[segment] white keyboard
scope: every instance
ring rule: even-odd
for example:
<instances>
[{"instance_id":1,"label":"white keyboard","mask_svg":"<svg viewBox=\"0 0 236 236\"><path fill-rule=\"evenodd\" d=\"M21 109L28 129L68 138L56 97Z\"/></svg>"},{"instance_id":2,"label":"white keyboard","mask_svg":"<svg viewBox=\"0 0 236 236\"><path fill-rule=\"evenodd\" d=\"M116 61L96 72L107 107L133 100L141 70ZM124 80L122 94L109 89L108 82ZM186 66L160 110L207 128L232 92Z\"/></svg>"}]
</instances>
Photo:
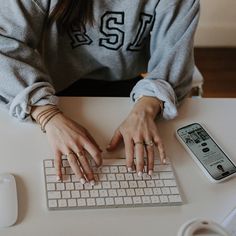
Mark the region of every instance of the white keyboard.
<instances>
[{"instance_id":1,"label":"white keyboard","mask_svg":"<svg viewBox=\"0 0 236 236\"><path fill-rule=\"evenodd\" d=\"M48 159L43 161L44 165L45 184L48 209L53 210L76 209L101 208L139 207L149 206L178 205L182 204L181 196L171 164L167 160L167 164L162 165L159 161L155 161L154 169L152 178L145 173L141 178L135 173L128 172L125 163L125 159L105 159L101 168L97 169L94 167L96 182L95 186L92 186L88 183L82 185L72 171L67 160L62 160L63 182L58 182L55 175L54 160Z\"/></svg>"}]
</instances>

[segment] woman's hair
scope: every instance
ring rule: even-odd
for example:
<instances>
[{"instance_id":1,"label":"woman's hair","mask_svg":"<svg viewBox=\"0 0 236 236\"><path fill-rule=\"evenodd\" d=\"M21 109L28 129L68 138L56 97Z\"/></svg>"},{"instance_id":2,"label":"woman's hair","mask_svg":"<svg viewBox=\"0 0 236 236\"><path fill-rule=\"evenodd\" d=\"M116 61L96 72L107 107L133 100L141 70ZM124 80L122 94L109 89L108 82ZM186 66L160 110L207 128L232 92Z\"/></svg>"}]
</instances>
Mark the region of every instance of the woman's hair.
<instances>
[{"instance_id":1,"label":"woman's hair","mask_svg":"<svg viewBox=\"0 0 236 236\"><path fill-rule=\"evenodd\" d=\"M88 23L93 24L93 0L59 0L49 17L49 24L47 25L51 25L54 22L56 22L60 31L62 32L67 30L70 25L76 23L76 24L80 29L84 24Z\"/></svg>"}]
</instances>

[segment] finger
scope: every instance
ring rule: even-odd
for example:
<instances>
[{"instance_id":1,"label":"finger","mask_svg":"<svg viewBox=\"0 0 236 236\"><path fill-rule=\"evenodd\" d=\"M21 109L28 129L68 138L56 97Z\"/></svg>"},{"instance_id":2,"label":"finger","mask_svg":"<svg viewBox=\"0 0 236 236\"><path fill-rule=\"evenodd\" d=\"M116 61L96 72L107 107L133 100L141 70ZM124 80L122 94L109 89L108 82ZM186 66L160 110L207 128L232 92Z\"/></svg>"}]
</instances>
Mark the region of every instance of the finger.
<instances>
[{"instance_id":1,"label":"finger","mask_svg":"<svg viewBox=\"0 0 236 236\"><path fill-rule=\"evenodd\" d=\"M80 146L82 146L82 148L88 152L94 160L97 166L101 166L102 164L102 157L100 149L96 147L97 146L93 144L93 142L88 139L84 139L86 140L83 140Z\"/></svg>"},{"instance_id":2,"label":"finger","mask_svg":"<svg viewBox=\"0 0 236 236\"><path fill-rule=\"evenodd\" d=\"M72 153L70 153L67 155L67 159L73 171L78 178L82 184L85 184L86 181L80 168L79 163L78 163L76 154Z\"/></svg>"},{"instance_id":3,"label":"finger","mask_svg":"<svg viewBox=\"0 0 236 236\"><path fill-rule=\"evenodd\" d=\"M93 172L90 166L87 158L86 157L84 152L77 152L76 154L79 162L80 164L80 168L82 168L84 174L87 179L90 183L91 185L95 185Z\"/></svg>"},{"instance_id":4,"label":"finger","mask_svg":"<svg viewBox=\"0 0 236 236\"><path fill-rule=\"evenodd\" d=\"M154 146L152 145L146 145L147 161L147 171L148 175L152 176L154 167Z\"/></svg>"},{"instance_id":5,"label":"finger","mask_svg":"<svg viewBox=\"0 0 236 236\"><path fill-rule=\"evenodd\" d=\"M157 136L154 140L154 141L157 146L158 151L159 153L160 159L162 163L166 163L166 158L165 149L163 144L160 138L158 137Z\"/></svg>"},{"instance_id":6,"label":"finger","mask_svg":"<svg viewBox=\"0 0 236 236\"><path fill-rule=\"evenodd\" d=\"M135 170L134 167L134 145L133 141L129 138L124 138L125 150L126 160L126 164L129 172L131 172Z\"/></svg>"},{"instance_id":7,"label":"finger","mask_svg":"<svg viewBox=\"0 0 236 236\"><path fill-rule=\"evenodd\" d=\"M142 176L144 167L144 146L143 142L137 141L138 142L134 142L135 146L135 150L136 164L136 169L139 176Z\"/></svg>"},{"instance_id":8,"label":"finger","mask_svg":"<svg viewBox=\"0 0 236 236\"><path fill-rule=\"evenodd\" d=\"M118 129L117 129L114 134L110 142L110 143L107 148L108 151L112 151L116 148L123 138L122 135Z\"/></svg>"},{"instance_id":9,"label":"finger","mask_svg":"<svg viewBox=\"0 0 236 236\"><path fill-rule=\"evenodd\" d=\"M60 151L56 151L55 155L55 159L54 164L56 172L58 182L59 181L63 180L62 179L62 172L61 168L62 166L61 159L62 153Z\"/></svg>"}]
</instances>

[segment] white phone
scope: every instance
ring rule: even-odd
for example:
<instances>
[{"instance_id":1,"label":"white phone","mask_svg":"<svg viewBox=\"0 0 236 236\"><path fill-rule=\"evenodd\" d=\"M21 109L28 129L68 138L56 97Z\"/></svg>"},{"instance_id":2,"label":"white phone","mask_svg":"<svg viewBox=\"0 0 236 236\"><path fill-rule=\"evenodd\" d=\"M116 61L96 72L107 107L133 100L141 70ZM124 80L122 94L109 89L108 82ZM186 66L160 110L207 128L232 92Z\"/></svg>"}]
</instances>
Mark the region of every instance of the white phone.
<instances>
[{"instance_id":1,"label":"white phone","mask_svg":"<svg viewBox=\"0 0 236 236\"><path fill-rule=\"evenodd\" d=\"M206 130L203 126L198 123L193 123L177 129L176 134L178 140L182 143L185 148L190 154L194 160L203 171L210 180L214 182L220 182L236 174L236 166L233 162L225 153L219 146Z\"/></svg>"}]
</instances>

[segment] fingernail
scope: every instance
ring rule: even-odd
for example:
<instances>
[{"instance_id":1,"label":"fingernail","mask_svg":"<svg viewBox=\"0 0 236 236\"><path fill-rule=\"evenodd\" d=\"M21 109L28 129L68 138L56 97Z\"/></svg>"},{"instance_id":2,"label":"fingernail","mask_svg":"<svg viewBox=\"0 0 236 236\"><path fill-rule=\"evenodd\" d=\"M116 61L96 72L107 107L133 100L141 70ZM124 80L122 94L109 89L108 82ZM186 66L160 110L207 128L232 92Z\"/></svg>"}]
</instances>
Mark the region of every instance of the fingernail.
<instances>
[{"instance_id":1,"label":"fingernail","mask_svg":"<svg viewBox=\"0 0 236 236\"><path fill-rule=\"evenodd\" d=\"M139 178L140 176L141 178L143 174L140 170L138 173Z\"/></svg>"},{"instance_id":2,"label":"fingernail","mask_svg":"<svg viewBox=\"0 0 236 236\"><path fill-rule=\"evenodd\" d=\"M133 169L130 167L128 167L128 172L133 172Z\"/></svg>"},{"instance_id":3,"label":"fingernail","mask_svg":"<svg viewBox=\"0 0 236 236\"><path fill-rule=\"evenodd\" d=\"M61 177L59 176L57 176L56 179L58 182L61 181Z\"/></svg>"},{"instance_id":4,"label":"fingernail","mask_svg":"<svg viewBox=\"0 0 236 236\"><path fill-rule=\"evenodd\" d=\"M162 160L163 164L166 164L166 159L165 158Z\"/></svg>"},{"instance_id":5,"label":"fingernail","mask_svg":"<svg viewBox=\"0 0 236 236\"><path fill-rule=\"evenodd\" d=\"M89 182L91 186L94 186L95 184L95 182L96 181L92 180Z\"/></svg>"},{"instance_id":6,"label":"fingernail","mask_svg":"<svg viewBox=\"0 0 236 236\"><path fill-rule=\"evenodd\" d=\"M80 179L81 184L83 184L83 186L86 182L87 181L83 178Z\"/></svg>"},{"instance_id":7,"label":"fingernail","mask_svg":"<svg viewBox=\"0 0 236 236\"><path fill-rule=\"evenodd\" d=\"M111 145L109 143L106 148L106 149L110 149Z\"/></svg>"},{"instance_id":8,"label":"fingernail","mask_svg":"<svg viewBox=\"0 0 236 236\"><path fill-rule=\"evenodd\" d=\"M153 170L149 170L148 175L151 176L153 175Z\"/></svg>"}]
</instances>

